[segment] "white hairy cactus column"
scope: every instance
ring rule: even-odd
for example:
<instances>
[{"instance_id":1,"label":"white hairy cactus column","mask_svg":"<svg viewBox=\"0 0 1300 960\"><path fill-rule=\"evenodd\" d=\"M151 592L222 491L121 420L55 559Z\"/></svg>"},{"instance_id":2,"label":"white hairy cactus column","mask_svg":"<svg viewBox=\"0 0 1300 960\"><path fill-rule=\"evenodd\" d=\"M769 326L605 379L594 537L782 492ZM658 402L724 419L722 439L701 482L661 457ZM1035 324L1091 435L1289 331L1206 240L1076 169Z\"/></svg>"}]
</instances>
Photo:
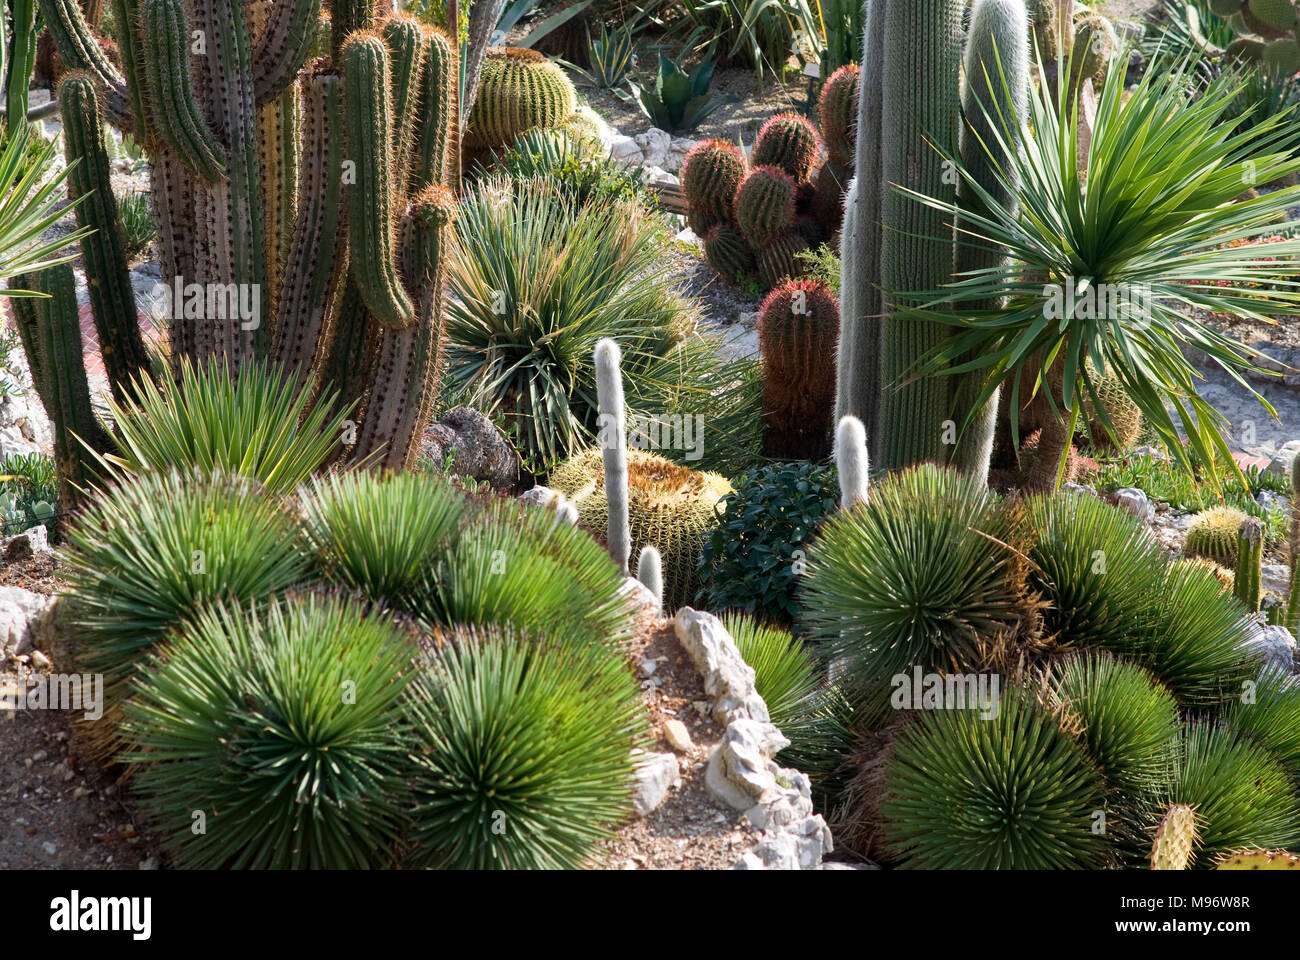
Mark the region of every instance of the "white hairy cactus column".
<instances>
[{"instance_id":1,"label":"white hairy cactus column","mask_svg":"<svg viewBox=\"0 0 1300 960\"><path fill-rule=\"evenodd\" d=\"M660 554L654 546L646 545L641 549L638 560L637 573L637 579L654 595L659 607L659 612L662 612L663 592L662 564Z\"/></svg>"},{"instance_id":2,"label":"white hairy cactus column","mask_svg":"<svg viewBox=\"0 0 1300 960\"><path fill-rule=\"evenodd\" d=\"M844 416L837 427L835 451L841 494L841 507L846 510L859 502L865 503L868 498L868 458L865 429L861 421L854 416Z\"/></svg>"},{"instance_id":3,"label":"white hairy cactus column","mask_svg":"<svg viewBox=\"0 0 1300 960\"><path fill-rule=\"evenodd\" d=\"M608 509L607 543L610 554L619 565L623 574L628 575L631 546L629 518L624 397L620 366L621 353L616 341L604 337L596 345L594 355L596 369L599 417L599 436L602 453Z\"/></svg>"}]
</instances>

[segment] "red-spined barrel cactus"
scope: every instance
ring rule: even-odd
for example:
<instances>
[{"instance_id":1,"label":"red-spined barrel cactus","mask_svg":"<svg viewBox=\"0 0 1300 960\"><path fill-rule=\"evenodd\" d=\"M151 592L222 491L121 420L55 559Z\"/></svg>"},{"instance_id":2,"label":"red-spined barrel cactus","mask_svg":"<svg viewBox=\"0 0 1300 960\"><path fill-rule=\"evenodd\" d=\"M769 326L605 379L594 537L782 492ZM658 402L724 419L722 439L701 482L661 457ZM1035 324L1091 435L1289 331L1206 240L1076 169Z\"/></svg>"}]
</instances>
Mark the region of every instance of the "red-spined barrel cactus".
<instances>
[{"instance_id":1,"label":"red-spined barrel cactus","mask_svg":"<svg viewBox=\"0 0 1300 960\"><path fill-rule=\"evenodd\" d=\"M725 281L733 283L753 272L755 265L755 259L752 251L735 227L728 223L721 223L713 226L704 236L704 251L709 264L722 276Z\"/></svg>"},{"instance_id":2,"label":"red-spined barrel cactus","mask_svg":"<svg viewBox=\"0 0 1300 960\"><path fill-rule=\"evenodd\" d=\"M760 281L766 289L774 288L784 280L798 277L807 272L796 259L798 254L808 250L810 246L804 237L790 230L766 242L759 250L756 256Z\"/></svg>"},{"instance_id":3,"label":"red-spined barrel cactus","mask_svg":"<svg viewBox=\"0 0 1300 960\"><path fill-rule=\"evenodd\" d=\"M743 153L736 144L720 139L699 141L687 154L681 170L680 182L691 212L693 230L695 222L705 229L730 218L737 191L745 175L746 165Z\"/></svg>"},{"instance_id":4,"label":"red-spined barrel cactus","mask_svg":"<svg viewBox=\"0 0 1300 960\"><path fill-rule=\"evenodd\" d=\"M818 157L820 146L820 137L811 122L803 116L793 113L782 113L769 118L761 128L754 146L752 157L754 165L779 167L800 183L806 182Z\"/></svg>"},{"instance_id":5,"label":"red-spined barrel cactus","mask_svg":"<svg viewBox=\"0 0 1300 960\"><path fill-rule=\"evenodd\" d=\"M829 158L844 168L852 169L854 149L854 133L853 126L857 112L860 68L855 64L848 64L837 69L828 79L822 89L819 100L819 116L822 137L826 145Z\"/></svg>"},{"instance_id":6,"label":"red-spined barrel cactus","mask_svg":"<svg viewBox=\"0 0 1300 960\"><path fill-rule=\"evenodd\" d=\"M764 454L777 458L818 460L829 454L830 425L835 394L835 362L839 323L839 305L826 285L812 280L792 280L775 287L760 306L758 325L759 346L764 360Z\"/></svg>"},{"instance_id":7,"label":"red-spined barrel cactus","mask_svg":"<svg viewBox=\"0 0 1300 960\"><path fill-rule=\"evenodd\" d=\"M737 191L735 202L735 219L741 233L754 248L759 248L791 228L795 220L797 187L793 178L782 169L771 166L757 166L748 173Z\"/></svg>"}]
</instances>

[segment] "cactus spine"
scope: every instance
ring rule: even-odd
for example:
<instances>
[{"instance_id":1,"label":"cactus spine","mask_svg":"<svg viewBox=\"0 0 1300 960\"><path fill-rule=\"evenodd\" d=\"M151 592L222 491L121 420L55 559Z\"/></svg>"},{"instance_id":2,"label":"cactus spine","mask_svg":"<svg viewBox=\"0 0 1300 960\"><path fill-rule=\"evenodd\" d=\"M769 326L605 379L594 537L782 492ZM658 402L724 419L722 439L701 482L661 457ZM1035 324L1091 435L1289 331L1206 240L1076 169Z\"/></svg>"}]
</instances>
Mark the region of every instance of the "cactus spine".
<instances>
[{"instance_id":1,"label":"cactus spine","mask_svg":"<svg viewBox=\"0 0 1300 960\"><path fill-rule=\"evenodd\" d=\"M637 579L654 595L657 605L656 613L662 613L663 597L663 583L661 558L658 550L653 545L644 545L639 554L637 568Z\"/></svg>"},{"instance_id":2,"label":"cactus spine","mask_svg":"<svg viewBox=\"0 0 1300 960\"><path fill-rule=\"evenodd\" d=\"M997 173L1009 169L1002 145L1013 152L1019 148L1019 118L1025 117L1030 83L1028 37L1024 26L1029 18L1023 0L979 0L973 8L965 56L962 90L962 108L965 121L958 136L964 169L972 174L979 186L1007 209L1014 209L1018 183L1006 183ZM958 469L986 483L996 430L999 396L995 393L960 433L949 460ZM1006 264L1006 252L962 235L962 217L957 219L956 275ZM978 372L961 376L953 386L954 418L959 425L973 407L984 382ZM973 187L964 178L957 187L957 202L963 211L977 210L983 203ZM978 305L984 309L1000 309L1004 301ZM988 150L997 150L1003 155L990 158Z\"/></svg>"},{"instance_id":3,"label":"cactus spine","mask_svg":"<svg viewBox=\"0 0 1300 960\"><path fill-rule=\"evenodd\" d=\"M92 309L106 370L115 400L126 402L134 379L148 379L148 361L138 323L136 307L115 199L111 189L109 160L104 146L102 117L99 109L95 79L86 71L75 71L64 75L58 92L67 156L76 162L68 176L73 195L86 197L75 209L79 226L94 228L94 232L80 242L88 278Z\"/></svg>"},{"instance_id":4,"label":"cactus spine","mask_svg":"<svg viewBox=\"0 0 1300 960\"><path fill-rule=\"evenodd\" d=\"M1259 611L1262 571L1261 567L1263 544L1263 524L1257 517L1246 517L1239 528L1237 561L1234 579L1234 592L1238 599L1252 612Z\"/></svg>"},{"instance_id":5,"label":"cactus spine","mask_svg":"<svg viewBox=\"0 0 1300 960\"><path fill-rule=\"evenodd\" d=\"M856 417L846 416L841 418L836 432L835 453L841 496L841 509L851 509L855 504L868 502L869 482L869 460L866 436L863 423Z\"/></svg>"},{"instance_id":6,"label":"cactus spine","mask_svg":"<svg viewBox=\"0 0 1300 960\"><path fill-rule=\"evenodd\" d=\"M799 183L806 181L817 158L819 143L818 135L811 122L802 116L794 113L782 113L769 118L763 125L756 140L752 156L754 166L773 166L783 170Z\"/></svg>"},{"instance_id":7,"label":"cactus spine","mask_svg":"<svg viewBox=\"0 0 1300 960\"><path fill-rule=\"evenodd\" d=\"M821 460L828 452L829 429L834 397L833 360L839 322L839 308L830 289L815 281L792 281L773 290L760 306L758 325L759 344L764 363L764 455L782 459Z\"/></svg>"},{"instance_id":8,"label":"cactus spine","mask_svg":"<svg viewBox=\"0 0 1300 960\"><path fill-rule=\"evenodd\" d=\"M620 367L621 353L616 342L604 337L596 345L595 352L601 448L608 508L607 542L611 555L624 575L628 575L631 546L628 495L628 477L624 396Z\"/></svg>"}]
</instances>

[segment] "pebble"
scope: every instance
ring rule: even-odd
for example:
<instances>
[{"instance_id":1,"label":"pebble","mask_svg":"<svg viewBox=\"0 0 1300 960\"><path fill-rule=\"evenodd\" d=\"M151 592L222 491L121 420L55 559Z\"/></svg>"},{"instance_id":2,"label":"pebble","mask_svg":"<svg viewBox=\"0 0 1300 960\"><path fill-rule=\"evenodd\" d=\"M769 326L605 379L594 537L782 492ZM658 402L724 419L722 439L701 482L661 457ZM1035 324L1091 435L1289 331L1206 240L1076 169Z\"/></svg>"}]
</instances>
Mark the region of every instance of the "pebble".
<instances>
[{"instance_id":1,"label":"pebble","mask_svg":"<svg viewBox=\"0 0 1300 960\"><path fill-rule=\"evenodd\" d=\"M695 747L685 724L676 719L664 722L664 732L665 738L671 747L679 753L688 753Z\"/></svg>"},{"instance_id":2,"label":"pebble","mask_svg":"<svg viewBox=\"0 0 1300 960\"><path fill-rule=\"evenodd\" d=\"M56 854L57 850L57 845L51 841L46 841L41 844L43 849L48 855L52 856Z\"/></svg>"},{"instance_id":3,"label":"pebble","mask_svg":"<svg viewBox=\"0 0 1300 960\"><path fill-rule=\"evenodd\" d=\"M31 663L34 668L38 670L47 670L52 667L52 663L48 657L44 653L39 650L34 650L31 654Z\"/></svg>"}]
</instances>

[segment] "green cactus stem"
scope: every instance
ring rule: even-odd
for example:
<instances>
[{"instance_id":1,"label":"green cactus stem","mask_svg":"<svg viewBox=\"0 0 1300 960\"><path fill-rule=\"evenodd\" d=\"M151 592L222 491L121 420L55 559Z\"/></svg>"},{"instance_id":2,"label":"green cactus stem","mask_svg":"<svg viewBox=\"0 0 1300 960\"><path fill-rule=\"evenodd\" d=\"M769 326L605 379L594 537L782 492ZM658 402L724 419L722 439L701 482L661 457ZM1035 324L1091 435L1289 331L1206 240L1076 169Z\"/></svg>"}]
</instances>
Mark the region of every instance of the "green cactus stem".
<instances>
[{"instance_id":1,"label":"green cactus stem","mask_svg":"<svg viewBox=\"0 0 1300 960\"><path fill-rule=\"evenodd\" d=\"M837 69L827 80L821 91L818 107L822 138L826 145L829 158L842 167L851 171L854 159L853 123L857 115L860 74L860 67L855 64L848 64Z\"/></svg>"},{"instance_id":2,"label":"green cactus stem","mask_svg":"<svg viewBox=\"0 0 1300 960\"><path fill-rule=\"evenodd\" d=\"M225 148L215 140L207 126L192 88L189 70L189 27L181 0L142 0L139 15L142 60L149 91L149 115L152 127L169 144L196 175L214 183L226 175L229 157Z\"/></svg>"},{"instance_id":3,"label":"green cactus stem","mask_svg":"<svg viewBox=\"0 0 1300 960\"><path fill-rule=\"evenodd\" d=\"M540 53L531 49L502 48L489 51L483 65L478 95L474 103L464 141L465 146L472 150L492 150L509 145L524 131L538 127L551 128L560 125L573 114L577 106L576 91L562 70Z\"/></svg>"},{"instance_id":4,"label":"green cactus stem","mask_svg":"<svg viewBox=\"0 0 1300 960\"><path fill-rule=\"evenodd\" d=\"M410 154L415 142L415 132L419 118L419 105L423 72L426 67L425 52L425 36L421 24L414 17L398 14L386 21L383 27L383 36L388 48L391 66L392 134L393 170L398 184L405 182Z\"/></svg>"},{"instance_id":5,"label":"green cactus stem","mask_svg":"<svg viewBox=\"0 0 1300 960\"><path fill-rule=\"evenodd\" d=\"M771 291L760 306L758 324L759 347L764 361L763 409L764 413L764 455L785 460L822 460L829 452L830 427L834 400L834 357L839 324L839 306L830 290L820 282L803 280L785 283Z\"/></svg>"},{"instance_id":6,"label":"green cactus stem","mask_svg":"<svg viewBox=\"0 0 1300 960\"><path fill-rule=\"evenodd\" d=\"M752 161L755 166L773 166L784 170L798 183L806 182L819 154L820 140L816 130L808 119L796 113L782 113L769 118L761 128L753 148Z\"/></svg>"},{"instance_id":7,"label":"green cactus stem","mask_svg":"<svg viewBox=\"0 0 1300 960\"><path fill-rule=\"evenodd\" d=\"M736 221L741 233L755 249L761 250L763 246L791 229L795 219L797 186L792 177L781 168L770 166L759 166L750 170L737 191L735 202Z\"/></svg>"},{"instance_id":8,"label":"green cactus stem","mask_svg":"<svg viewBox=\"0 0 1300 960\"><path fill-rule=\"evenodd\" d=\"M755 266L753 253L744 239L734 227L728 223L719 223L710 228L704 235L703 242L706 258L715 271L728 283L736 283L751 273Z\"/></svg>"},{"instance_id":9,"label":"green cactus stem","mask_svg":"<svg viewBox=\"0 0 1300 960\"><path fill-rule=\"evenodd\" d=\"M458 132L456 85L446 83L445 78L451 76L457 60L456 50L446 34L434 28L426 28L424 36L424 57L420 101L420 123L415 129L416 140L409 178L412 186L417 189L432 184L444 183L454 186L458 178L457 144Z\"/></svg>"},{"instance_id":10,"label":"green cactus stem","mask_svg":"<svg viewBox=\"0 0 1300 960\"><path fill-rule=\"evenodd\" d=\"M1256 517L1247 517L1242 523L1239 531L1237 561L1234 579L1234 592L1238 599L1252 612L1259 611L1262 573L1263 523Z\"/></svg>"},{"instance_id":11,"label":"green cactus stem","mask_svg":"<svg viewBox=\"0 0 1300 960\"><path fill-rule=\"evenodd\" d=\"M270 5L270 12L253 48L251 59L255 103L260 106L268 104L277 99L291 84L310 55L316 39L315 28L321 16L321 0L279 0Z\"/></svg>"},{"instance_id":12,"label":"green cactus stem","mask_svg":"<svg viewBox=\"0 0 1300 960\"><path fill-rule=\"evenodd\" d=\"M395 260L395 196L398 185L391 150L393 124L387 95L390 87L389 56L380 35L360 31L347 39L342 52L344 76L344 121L349 157L355 165L355 184L345 185L352 277L367 308L382 325L399 329L412 323L416 310L401 283Z\"/></svg>"},{"instance_id":13,"label":"green cactus stem","mask_svg":"<svg viewBox=\"0 0 1300 960\"><path fill-rule=\"evenodd\" d=\"M77 0L39 0L42 21L50 32L61 59L69 70L88 70L105 86L105 109L113 118L115 124L123 129L131 129L134 124L130 95L125 80L100 47L87 23Z\"/></svg>"},{"instance_id":14,"label":"green cactus stem","mask_svg":"<svg viewBox=\"0 0 1300 960\"><path fill-rule=\"evenodd\" d=\"M700 229L696 231L702 236L710 227L727 221L731 218L737 190L746 173L746 163L742 150L735 144L720 138L700 141L686 154L681 171L681 186L691 212Z\"/></svg>"},{"instance_id":15,"label":"green cactus stem","mask_svg":"<svg viewBox=\"0 0 1300 960\"><path fill-rule=\"evenodd\" d=\"M118 213L110 182L110 166L103 139L103 122L98 103L95 78L87 71L75 71L64 75L58 93L67 157L76 161L68 174L71 193L85 198L75 209L78 225L95 231L80 242L89 284L90 302L106 371L115 400L126 402L134 380L148 380L148 358L141 335Z\"/></svg>"}]
</instances>

